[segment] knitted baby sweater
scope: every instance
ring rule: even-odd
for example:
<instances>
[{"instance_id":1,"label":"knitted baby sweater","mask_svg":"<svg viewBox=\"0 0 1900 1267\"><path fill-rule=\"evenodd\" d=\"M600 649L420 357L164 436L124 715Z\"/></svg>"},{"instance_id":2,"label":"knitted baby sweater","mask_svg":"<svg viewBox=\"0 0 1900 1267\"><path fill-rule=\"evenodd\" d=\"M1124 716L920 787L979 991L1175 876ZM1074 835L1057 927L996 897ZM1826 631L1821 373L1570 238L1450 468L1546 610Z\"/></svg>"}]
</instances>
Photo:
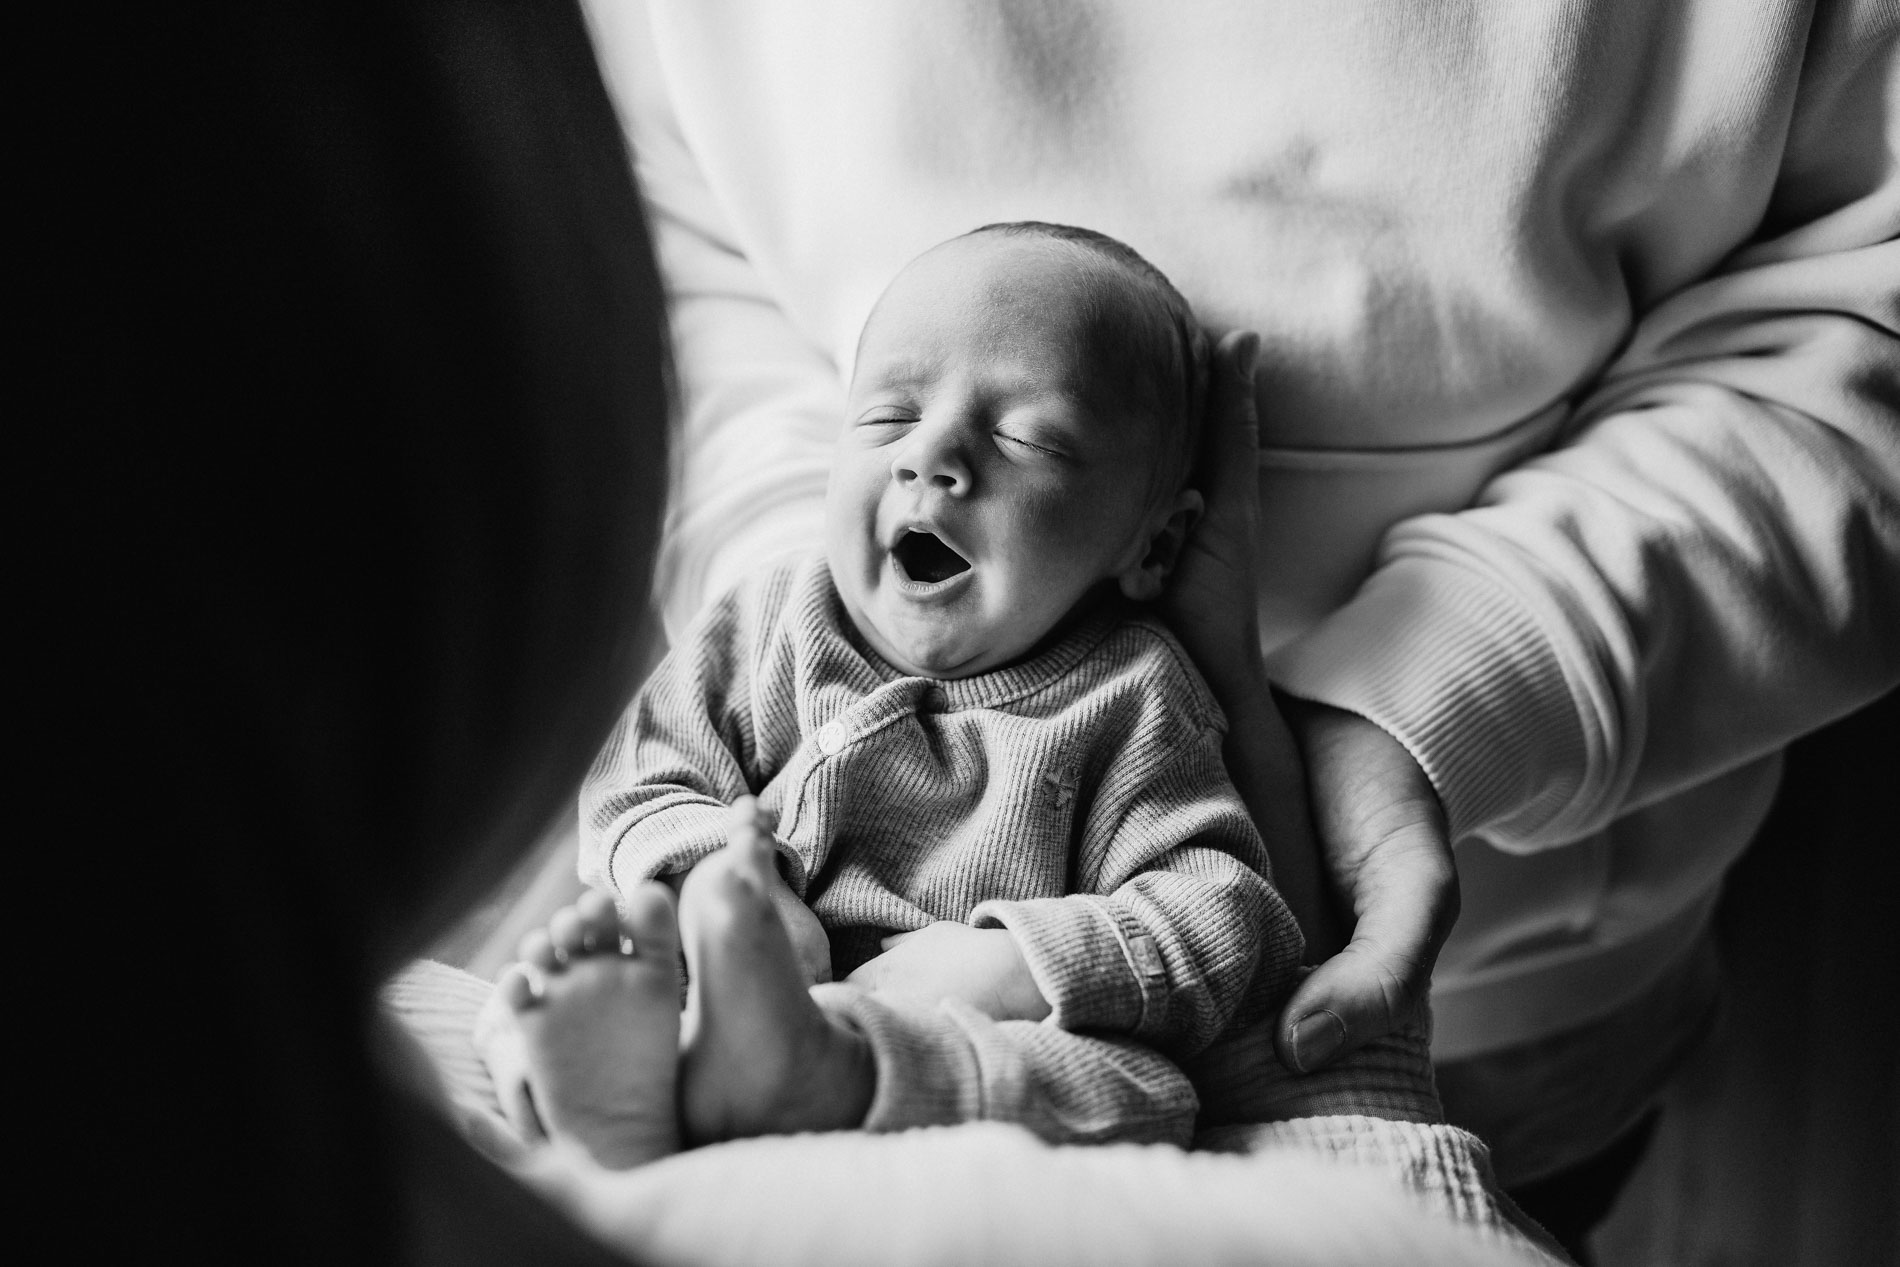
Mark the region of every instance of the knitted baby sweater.
<instances>
[{"instance_id":1,"label":"knitted baby sweater","mask_svg":"<svg viewBox=\"0 0 1900 1267\"><path fill-rule=\"evenodd\" d=\"M1269 883L1265 850L1220 760L1224 717L1183 651L1160 624L1119 603L1105 604L1026 662L968 679L940 681L904 675L868 651L851 627L822 558L764 570L712 605L656 671L604 748L582 792L581 873L592 885L623 894L639 881L685 869L723 844L727 804L751 792L775 818L787 880L830 932L839 976L876 954L880 937L946 919L1011 929L1060 1027L1128 1033L1176 1056L1203 1049L1240 1014L1251 1020L1288 982L1302 950L1296 923Z\"/></svg>"}]
</instances>

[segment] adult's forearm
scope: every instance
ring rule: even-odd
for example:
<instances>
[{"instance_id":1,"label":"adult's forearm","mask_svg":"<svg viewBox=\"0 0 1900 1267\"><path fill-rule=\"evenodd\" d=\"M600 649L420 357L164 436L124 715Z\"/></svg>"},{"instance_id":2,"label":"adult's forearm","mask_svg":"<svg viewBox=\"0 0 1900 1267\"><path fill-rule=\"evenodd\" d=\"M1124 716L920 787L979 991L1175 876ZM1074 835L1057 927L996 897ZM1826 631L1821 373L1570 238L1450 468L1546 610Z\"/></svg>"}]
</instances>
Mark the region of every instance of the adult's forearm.
<instances>
[{"instance_id":1,"label":"adult's forearm","mask_svg":"<svg viewBox=\"0 0 1900 1267\"><path fill-rule=\"evenodd\" d=\"M1468 511L1407 519L1385 536L1377 570L1349 603L1273 654L1273 675L1289 689L1369 718L1400 741L1432 779L1455 840L1475 835L1514 853L1560 848L1601 829L1621 815L1754 761L1877 696L1900 679L1900 416L1893 404L1900 363L1900 244L1886 242L1854 251L1733 268L1653 310L1599 390L1581 404L1569 443L1495 480Z\"/></svg>"}]
</instances>

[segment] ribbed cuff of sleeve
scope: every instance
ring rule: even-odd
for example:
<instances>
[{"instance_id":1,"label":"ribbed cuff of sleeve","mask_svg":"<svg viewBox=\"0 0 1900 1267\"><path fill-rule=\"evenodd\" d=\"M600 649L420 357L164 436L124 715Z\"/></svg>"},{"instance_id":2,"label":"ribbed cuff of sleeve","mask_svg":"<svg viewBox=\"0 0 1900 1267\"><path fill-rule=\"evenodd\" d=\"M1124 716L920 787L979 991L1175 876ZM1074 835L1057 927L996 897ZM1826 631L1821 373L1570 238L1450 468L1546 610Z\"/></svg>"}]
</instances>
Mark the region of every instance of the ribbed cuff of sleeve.
<instances>
[{"instance_id":1,"label":"ribbed cuff of sleeve","mask_svg":"<svg viewBox=\"0 0 1900 1267\"><path fill-rule=\"evenodd\" d=\"M970 922L979 927L1005 927L1017 938L1032 976L1052 1011L1051 1022L1067 1030L1093 1028L1125 1033L1137 1033L1145 1016L1164 1016L1167 981L1165 965L1153 937L1131 920L1123 921L1098 900L1079 895L1061 898L981 902L971 913Z\"/></svg>"},{"instance_id":2,"label":"ribbed cuff of sleeve","mask_svg":"<svg viewBox=\"0 0 1900 1267\"><path fill-rule=\"evenodd\" d=\"M1020 1099L1031 1081L1020 1051L999 1038L993 1027L960 1025L954 1006L920 1010L896 1006L846 983L827 983L812 987L811 997L829 1015L848 1024L868 1041L876 1073L876 1088L861 1130L887 1132L984 1120L991 1097L1007 1103Z\"/></svg>"},{"instance_id":3,"label":"ribbed cuff of sleeve","mask_svg":"<svg viewBox=\"0 0 1900 1267\"><path fill-rule=\"evenodd\" d=\"M621 832L609 855L606 877L615 892L625 895L641 882L667 874L685 871L724 845L729 808L714 803L685 803L668 806L663 812L649 813ZM582 876L595 883L596 877Z\"/></svg>"},{"instance_id":4,"label":"ribbed cuff of sleeve","mask_svg":"<svg viewBox=\"0 0 1900 1267\"><path fill-rule=\"evenodd\" d=\"M1471 569L1431 557L1402 557L1385 565L1369 579L1352 601L1269 658L1269 672L1276 684L1293 695L1363 715L1396 737L1417 760L1441 797L1453 839L1481 832L1506 848L1510 837L1534 830L1565 810L1583 781L1588 747L1577 704L1556 648L1533 613L1501 584ZM1501 840L1485 829L1506 826Z\"/></svg>"}]
</instances>

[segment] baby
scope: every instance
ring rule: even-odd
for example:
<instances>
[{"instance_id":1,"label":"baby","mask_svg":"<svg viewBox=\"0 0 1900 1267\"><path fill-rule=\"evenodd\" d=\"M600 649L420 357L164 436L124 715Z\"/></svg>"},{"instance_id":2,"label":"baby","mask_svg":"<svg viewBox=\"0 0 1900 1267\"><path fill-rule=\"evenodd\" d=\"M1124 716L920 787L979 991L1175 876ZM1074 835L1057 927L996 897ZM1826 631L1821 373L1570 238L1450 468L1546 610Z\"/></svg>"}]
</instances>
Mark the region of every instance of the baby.
<instances>
[{"instance_id":1,"label":"baby","mask_svg":"<svg viewBox=\"0 0 1900 1267\"><path fill-rule=\"evenodd\" d=\"M1174 1060L1197 1053L1237 1020L1260 1016L1290 988L1302 948L1296 923L1268 881L1265 850L1221 763L1223 716L1178 643L1139 605L1160 595L1202 506L1187 482L1207 384L1207 345L1175 287L1129 247L1087 230L1021 222L987 227L934 248L907 266L880 297L861 335L846 424L830 479L824 557L767 569L712 606L657 670L601 754L583 791L582 874L597 890L529 939L499 991L521 1032L528 1092L510 1103L519 1124L577 1143L607 1167L635 1165L690 1143L792 1130L905 1127L980 1119L1017 1121L1053 1142L1188 1139L1197 1101ZM675 973L682 946L691 983L682 1017Z\"/></svg>"}]
</instances>

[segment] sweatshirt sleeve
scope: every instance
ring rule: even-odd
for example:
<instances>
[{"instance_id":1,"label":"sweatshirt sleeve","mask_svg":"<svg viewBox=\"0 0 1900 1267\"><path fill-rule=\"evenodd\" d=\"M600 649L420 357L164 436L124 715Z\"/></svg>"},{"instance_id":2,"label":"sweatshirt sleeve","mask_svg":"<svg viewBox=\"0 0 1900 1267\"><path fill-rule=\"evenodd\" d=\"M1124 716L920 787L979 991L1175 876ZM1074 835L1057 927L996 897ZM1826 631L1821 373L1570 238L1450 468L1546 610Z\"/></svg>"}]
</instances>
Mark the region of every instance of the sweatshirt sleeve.
<instances>
[{"instance_id":1,"label":"sweatshirt sleeve","mask_svg":"<svg viewBox=\"0 0 1900 1267\"><path fill-rule=\"evenodd\" d=\"M844 412L844 388L836 365L796 329L756 267L694 154L670 103L645 4L591 2L586 6L606 77L631 143L667 296L678 417L668 517L655 581L667 632L676 637L708 597L724 592L754 565L810 549L822 541L823 500L835 433Z\"/></svg>"},{"instance_id":2,"label":"sweatshirt sleeve","mask_svg":"<svg viewBox=\"0 0 1900 1267\"><path fill-rule=\"evenodd\" d=\"M1495 479L1466 512L1404 520L1386 535L1373 573L1350 602L1274 656L1273 677L1291 693L1363 714L1403 741L1438 788L1455 838L1473 836L1524 853L1573 840L1638 807L1757 759L1877 696L1900 679L1900 241L1900 100L1893 71L1900 21L1877 11L1856 30L1816 25L1774 192L1757 238L1712 275L1671 295L1639 320L1627 348L1576 406L1562 446Z\"/></svg>"},{"instance_id":3,"label":"sweatshirt sleeve","mask_svg":"<svg viewBox=\"0 0 1900 1267\"><path fill-rule=\"evenodd\" d=\"M686 869L724 844L727 808L733 800L758 788L752 693L759 622L750 585L729 593L708 608L654 671L603 747L582 787L580 802L580 874L584 882L622 896L641 881Z\"/></svg>"},{"instance_id":4,"label":"sweatshirt sleeve","mask_svg":"<svg viewBox=\"0 0 1900 1267\"><path fill-rule=\"evenodd\" d=\"M1053 1010L1049 1021L1069 1030L1094 1029L1129 1034L1179 1058L1199 1052L1229 1027L1245 1001L1264 996L1249 987L1257 977L1287 981L1303 950L1297 925L1267 877L1269 866L1264 847L1220 761L1221 731L1213 727L1172 744L1132 745L1105 783L1104 804L1091 818L1078 853L1078 892L1065 897L980 903L971 913L972 924L1006 927L1017 937L1036 983Z\"/></svg>"}]
</instances>

